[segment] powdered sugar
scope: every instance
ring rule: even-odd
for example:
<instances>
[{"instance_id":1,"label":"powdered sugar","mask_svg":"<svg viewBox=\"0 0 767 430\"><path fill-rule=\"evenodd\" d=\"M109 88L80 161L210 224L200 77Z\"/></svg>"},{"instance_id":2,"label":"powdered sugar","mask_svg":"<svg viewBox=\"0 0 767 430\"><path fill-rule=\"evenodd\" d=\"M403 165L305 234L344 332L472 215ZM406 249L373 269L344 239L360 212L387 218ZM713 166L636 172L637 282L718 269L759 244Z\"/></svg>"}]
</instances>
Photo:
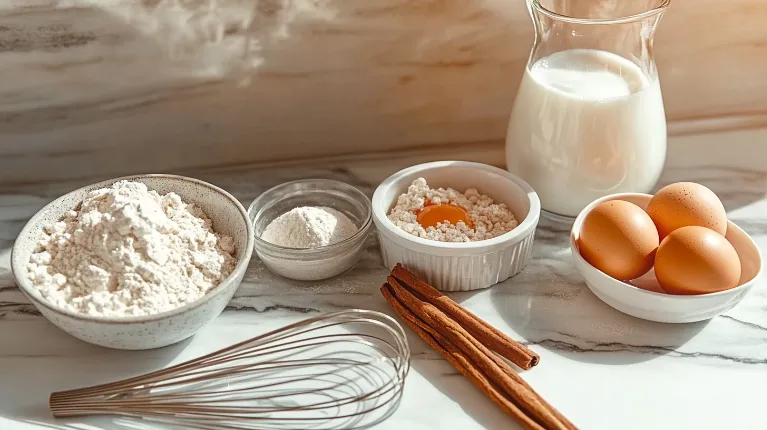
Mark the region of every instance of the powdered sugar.
<instances>
[{"instance_id":1,"label":"powdered sugar","mask_svg":"<svg viewBox=\"0 0 767 430\"><path fill-rule=\"evenodd\" d=\"M338 243L355 236L364 226L357 226L350 218L340 211L327 207L304 206L295 208L273 219L260 234L260 238L267 242L292 249L274 249L270 247L264 247L259 251L257 242L257 251L260 258L273 272L292 279L305 281L324 279L335 276L351 268L359 258L359 253L363 243L364 237L348 241L343 244ZM337 247L327 247L337 243Z\"/></svg>"},{"instance_id":2,"label":"powdered sugar","mask_svg":"<svg viewBox=\"0 0 767 430\"><path fill-rule=\"evenodd\" d=\"M63 309L96 316L134 316L154 314L182 306L201 298L230 274L234 267L234 243L231 237L213 233L211 220L196 205L184 203L175 192L161 196L141 183L121 181L110 187L89 192L77 210L71 211L60 221L48 226L28 264L28 277L44 298Z\"/></svg>"},{"instance_id":3,"label":"powdered sugar","mask_svg":"<svg viewBox=\"0 0 767 430\"><path fill-rule=\"evenodd\" d=\"M390 211L388 218L399 228L415 236L432 240L447 242L464 242L484 240L499 236L514 229L518 224L517 220L504 204L497 204L488 196L481 194L478 190L471 188L462 193L450 188L431 189L424 178L418 178L409 187L407 193L400 195L394 208ZM456 226L448 222L438 223L436 227L429 227L425 228L418 223L417 218L418 213L425 207L427 201L433 204L454 204L465 209L474 228L469 227L464 222L458 222Z\"/></svg>"},{"instance_id":4,"label":"powdered sugar","mask_svg":"<svg viewBox=\"0 0 767 430\"><path fill-rule=\"evenodd\" d=\"M265 229L261 236L262 240L278 245L291 248L300 248L305 249L326 246L345 240L358 231L358 227L344 214L332 208L326 207L315 207L307 206L295 208L275 218Z\"/></svg>"}]
</instances>

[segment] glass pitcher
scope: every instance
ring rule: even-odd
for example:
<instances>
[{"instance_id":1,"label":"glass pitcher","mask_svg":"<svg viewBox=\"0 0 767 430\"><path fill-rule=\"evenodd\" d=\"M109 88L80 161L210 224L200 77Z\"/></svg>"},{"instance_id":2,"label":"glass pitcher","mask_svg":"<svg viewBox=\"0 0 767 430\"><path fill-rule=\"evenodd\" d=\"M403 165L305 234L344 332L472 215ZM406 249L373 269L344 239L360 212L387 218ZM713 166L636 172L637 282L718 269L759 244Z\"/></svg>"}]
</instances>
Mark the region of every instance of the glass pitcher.
<instances>
[{"instance_id":1,"label":"glass pitcher","mask_svg":"<svg viewBox=\"0 0 767 430\"><path fill-rule=\"evenodd\" d=\"M539 194L544 214L561 221L571 221L590 202L605 195L622 192L649 192L658 180L665 161L666 149L666 123L663 102L653 54L653 39L656 28L670 0L649 1L637 0L527 0L535 31L535 41L516 98L509 123L506 141L506 158L508 170L526 180Z\"/></svg>"}]
</instances>

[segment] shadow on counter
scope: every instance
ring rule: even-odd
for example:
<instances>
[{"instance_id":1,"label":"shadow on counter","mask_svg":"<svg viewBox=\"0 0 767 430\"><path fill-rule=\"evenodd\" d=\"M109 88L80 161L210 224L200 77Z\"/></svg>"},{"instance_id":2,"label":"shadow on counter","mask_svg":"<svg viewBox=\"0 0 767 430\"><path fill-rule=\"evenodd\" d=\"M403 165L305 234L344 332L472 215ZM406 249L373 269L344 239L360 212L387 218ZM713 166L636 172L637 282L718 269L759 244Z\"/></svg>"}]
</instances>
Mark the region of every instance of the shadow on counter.
<instances>
[{"instance_id":1,"label":"shadow on counter","mask_svg":"<svg viewBox=\"0 0 767 430\"><path fill-rule=\"evenodd\" d=\"M590 291L573 264L566 232L560 231L543 221L536 232L536 242L531 263L518 275L491 288L491 302L504 321L530 345L537 345L563 357L582 362L609 365L624 365L643 362L671 353L694 337L707 325L708 321L686 324L664 324L642 320L622 313L605 304Z\"/></svg>"},{"instance_id":2,"label":"shadow on counter","mask_svg":"<svg viewBox=\"0 0 767 430\"><path fill-rule=\"evenodd\" d=\"M48 408L48 398L52 392L105 383L139 375L165 367L185 350L192 338L164 348L142 351L126 351L112 350L88 344L69 336L38 316L41 322L32 328L32 323L26 322L26 334L29 339L52 339L55 331L55 341L43 345L31 340L31 350L44 347L48 353L39 353L24 351L5 352L0 358L0 368L5 369L0 386L0 418L33 424L41 427L78 429L91 428L97 424L104 424L106 428L115 428L109 420L88 421L89 425L82 424L70 425L71 421L54 419ZM46 346L52 343L54 347Z\"/></svg>"},{"instance_id":3,"label":"shadow on counter","mask_svg":"<svg viewBox=\"0 0 767 430\"><path fill-rule=\"evenodd\" d=\"M472 417L480 427L489 430L512 430L523 429L511 417L507 415L478 389L466 378L440 357L438 360L411 360L411 371L414 370L448 398L452 400L468 415ZM414 336L419 342L423 342L418 337ZM410 339L411 345L414 339Z\"/></svg>"}]
</instances>

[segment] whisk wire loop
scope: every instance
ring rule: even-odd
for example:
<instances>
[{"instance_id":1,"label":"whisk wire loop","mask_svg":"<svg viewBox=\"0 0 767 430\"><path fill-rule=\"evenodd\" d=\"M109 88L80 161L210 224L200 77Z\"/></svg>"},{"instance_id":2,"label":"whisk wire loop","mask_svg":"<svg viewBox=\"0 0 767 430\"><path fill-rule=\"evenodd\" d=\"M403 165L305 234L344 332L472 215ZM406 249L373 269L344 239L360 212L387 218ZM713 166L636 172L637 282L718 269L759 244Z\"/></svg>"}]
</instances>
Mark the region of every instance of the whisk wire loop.
<instances>
[{"instance_id":1,"label":"whisk wire loop","mask_svg":"<svg viewBox=\"0 0 767 430\"><path fill-rule=\"evenodd\" d=\"M90 415L115 415L127 428L136 428L143 420L204 430L299 429L366 429L386 419L398 406L409 369L410 351L403 328L396 320L380 312L364 310L346 310L309 318L206 355L157 371L111 383L54 393L50 396L50 408L56 417L72 417Z\"/></svg>"}]
</instances>

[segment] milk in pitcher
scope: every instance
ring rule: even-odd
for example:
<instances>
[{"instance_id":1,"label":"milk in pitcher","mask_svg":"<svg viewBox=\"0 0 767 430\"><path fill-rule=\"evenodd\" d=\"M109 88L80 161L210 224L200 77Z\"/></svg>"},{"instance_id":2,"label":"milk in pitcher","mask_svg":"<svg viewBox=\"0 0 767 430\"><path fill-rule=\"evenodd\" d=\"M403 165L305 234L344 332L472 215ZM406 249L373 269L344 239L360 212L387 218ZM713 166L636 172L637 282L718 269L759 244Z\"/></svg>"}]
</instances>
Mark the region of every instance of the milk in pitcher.
<instances>
[{"instance_id":1,"label":"milk in pitcher","mask_svg":"<svg viewBox=\"0 0 767 430\"><path fill-rule=\"evenodd\" d=\"M571 49L553 53L536 61L526 69L518 91L508 128L506 156L508 170L526 180L537 191L544 211L566 217L575 217L589 203L608 194L623 192L649 192L658 180L665 161L666 147L666 125L662 97L657 76L650 78L632 61L610 52L590 49Z\"/></svg>"}]
</instances>

